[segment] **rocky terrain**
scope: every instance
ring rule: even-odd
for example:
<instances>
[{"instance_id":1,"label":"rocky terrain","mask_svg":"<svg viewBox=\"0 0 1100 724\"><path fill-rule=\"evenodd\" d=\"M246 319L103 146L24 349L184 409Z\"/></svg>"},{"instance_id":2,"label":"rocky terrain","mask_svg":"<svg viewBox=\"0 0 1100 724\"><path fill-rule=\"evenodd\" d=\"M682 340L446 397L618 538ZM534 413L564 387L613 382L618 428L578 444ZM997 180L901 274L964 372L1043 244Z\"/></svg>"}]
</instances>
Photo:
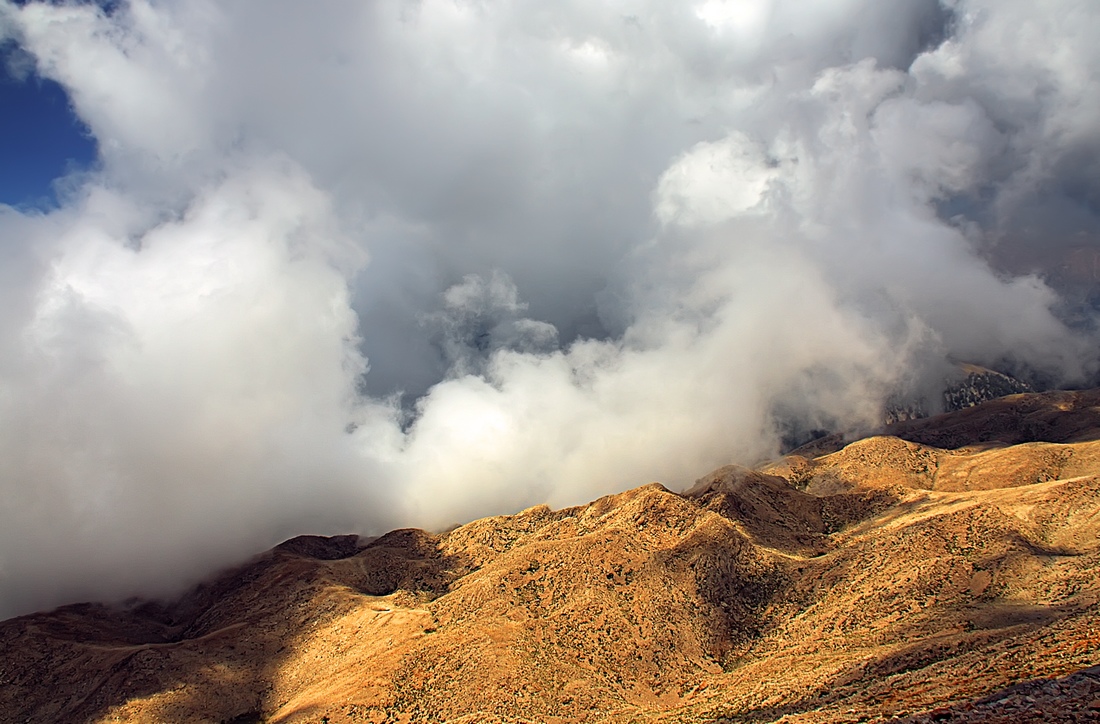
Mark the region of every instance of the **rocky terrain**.
<instances>
[{"instance_id":1,"label":"rocky terrain","mask_svg":"<svg viewBox=\"0 0 1100 724\"><path fill-rule=\"evenodd\" d=\"M1005 396L1036 391L1033 387L1016 378L995 370L966 363L955 363L953 374L943 380L944 389L936 409L948 412L959 410ZM913 419L921 419L929 416L929 401L909 398L888 400L883 421L886 426Z\"/></svg>"},{"instance_id":2,"label":"rocky terrain","mask_svg":"<svg viewBox=\"0 0 1100 724\"><path fill-rule=\"evenodd\" d=\"M400 529L376 539L298 537L170 603L69 606L0 623L0 721L9 722L670 722L991 722L1100 720L1100 599L1100 391L1014 395L934 418L898 422L879 435L853 441L828 436L756 469L722 467L680 494L655 483L564 511L538 507L510 516L478 520L442 534Z\"/></svg>"}]
</instances>

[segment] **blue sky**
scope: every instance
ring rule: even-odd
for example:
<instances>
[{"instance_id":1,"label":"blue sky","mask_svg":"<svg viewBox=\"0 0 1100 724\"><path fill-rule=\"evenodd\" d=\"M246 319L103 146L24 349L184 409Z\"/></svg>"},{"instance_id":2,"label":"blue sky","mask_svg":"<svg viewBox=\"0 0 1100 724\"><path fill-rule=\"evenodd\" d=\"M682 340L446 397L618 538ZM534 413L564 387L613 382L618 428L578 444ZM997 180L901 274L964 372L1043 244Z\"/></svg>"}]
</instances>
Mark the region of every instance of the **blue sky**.
<instances>
[{"instance_id":1,"label":"blue sky","mask_svg":"<svg viewBox=\"0 0 1100 724\"><path fill-rule=\"evenodd\" d=\"M9 51L2 54L3 68L0 72L0 186L0 203L21 207L49 208L57 203L53 181L73 169L85 168L94 162L96 154L95 144L88 131L71 110L68 97L63 88L55 82L32 75L21 80L9 71Z\"/></svg>"}]
</instances>

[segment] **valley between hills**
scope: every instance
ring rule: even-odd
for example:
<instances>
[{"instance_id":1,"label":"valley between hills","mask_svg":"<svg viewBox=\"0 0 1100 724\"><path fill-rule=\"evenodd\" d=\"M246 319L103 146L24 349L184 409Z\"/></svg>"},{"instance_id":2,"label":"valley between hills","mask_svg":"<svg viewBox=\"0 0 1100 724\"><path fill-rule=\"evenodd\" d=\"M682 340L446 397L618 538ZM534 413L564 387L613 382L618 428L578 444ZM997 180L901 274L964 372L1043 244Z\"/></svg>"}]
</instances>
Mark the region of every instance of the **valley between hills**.
<instances>
[{"instance_id":1,"label":"valley between hills","mask_svg":"<svg viewBox=\"0 0 1100 724\"><path fill-rule=\"evenodd\" d=\"M0 622L0 722L192 722L297 724L359 722L932 722L1100 721L1100 593L1100 390L1012 395L937 417L899 422L864 440L825 437L755 470L730 466L712 472L682 494L655 483L569 509L532 508L515 515L482 519L439 534L401 529L373 539L297 537L169 603L75 605Z\"/></svg>"}]
</instances>

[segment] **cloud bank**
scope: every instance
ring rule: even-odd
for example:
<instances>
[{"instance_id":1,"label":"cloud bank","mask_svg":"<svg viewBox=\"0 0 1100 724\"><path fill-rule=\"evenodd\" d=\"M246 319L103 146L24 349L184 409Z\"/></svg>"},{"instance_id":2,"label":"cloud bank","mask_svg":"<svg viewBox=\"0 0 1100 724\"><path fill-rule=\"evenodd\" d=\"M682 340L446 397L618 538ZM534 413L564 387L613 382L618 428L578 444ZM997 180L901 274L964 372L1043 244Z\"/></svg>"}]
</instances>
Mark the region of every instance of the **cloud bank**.
<instances>
[{"instance_id":1,"label":"cloud bank","mask_svg":"<svg viewBox=\"0 0 1100 724\"><path fill-rule=\"evenodd\" d=\"M0 206L0 616L81 599L164 595L291 535L441 526L543 502L564 506L655 479L678 488L712 467L776 455L783 426L853 428L879 420L885 398L934 391L952 359L1013 366L1064 384L1086 382L1097 370L1094 316L1036 272L1096 251L1100 226L1100 9L1088 0L898 0L714 0L673 5L645 0L553 4L432 0L342 4L132 0L113 6L5 2L0 3L0 33L34 59L36 73L62 84L99 145L98 169L64 181L61 208L43 213Z\"/></svg>"}]
</instances>

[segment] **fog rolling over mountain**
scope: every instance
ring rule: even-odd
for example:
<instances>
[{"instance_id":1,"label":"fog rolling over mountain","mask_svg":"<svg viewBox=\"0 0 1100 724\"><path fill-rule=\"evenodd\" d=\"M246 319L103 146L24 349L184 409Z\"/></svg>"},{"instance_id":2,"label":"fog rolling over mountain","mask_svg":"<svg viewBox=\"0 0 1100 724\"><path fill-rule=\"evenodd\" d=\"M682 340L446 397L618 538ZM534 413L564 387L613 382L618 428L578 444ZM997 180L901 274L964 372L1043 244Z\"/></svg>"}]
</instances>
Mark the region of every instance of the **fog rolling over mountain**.
<instances>
[{"instance_id":1,"label":"fog rolling over mountain","mask_svg":"<svg viewBox=\"0 0 1100 724\"><path fill-rule=\"evenodd\" d=\"M783 427L853 429L879 421L885 399L937 395L950 359L1032 374L1068 386L1096 374L1095 315L1075 297L1072 315L1041 273L1098 246L1100 131L1100 8L1087 0L1034 3L1011 0L747 2L470 3L433 0L309 6L293 2L131 1L108 6L0 3L0 33L37 72L62 84L100 148L96 170L61 180L63 203L49 212L0 207L0 616L80 599L163 594L296 533L375 533L404 524L433 528L539 503L573 504L655 479L676 490L720 463L756 461L776 454Z\"/></svg>"}]
</instances>

